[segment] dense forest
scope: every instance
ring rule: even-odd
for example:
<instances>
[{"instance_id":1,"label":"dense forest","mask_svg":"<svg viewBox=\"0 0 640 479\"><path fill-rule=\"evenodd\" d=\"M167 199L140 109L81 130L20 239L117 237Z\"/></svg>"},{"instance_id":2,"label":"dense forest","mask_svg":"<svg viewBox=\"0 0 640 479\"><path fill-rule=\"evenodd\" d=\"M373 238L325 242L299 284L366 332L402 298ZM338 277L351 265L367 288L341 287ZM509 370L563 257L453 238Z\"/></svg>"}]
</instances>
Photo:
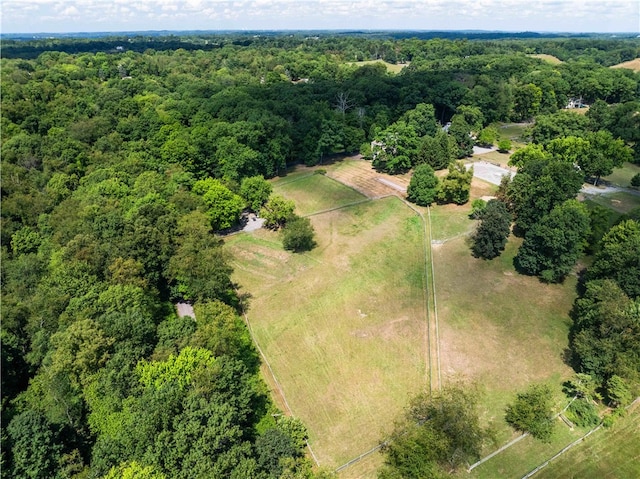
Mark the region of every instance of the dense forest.
<instances>
[{"instance_id":1,"label":"dense forest","mask_svg":"<svg viewBox=\"0 0 640 479\"><path fill-rule=\"evenodd\" d=\"M238 224L244 209L259 211L266 203L282 209L265 179L283 174L292 163L318 164L337 154L361 152L378 170L393 173L417 171L409 198L420 204L468 201L469 175L454 162L469 155L474 143L493 144L496 122L533 122L529 144L511 157L519 173L499 187L498 202L478 214L489 233L476 233L478 257L497 256L511 220L524 242L516 258L518 270L550 282L562 281L586 252L594 257L580 282L581 294L572 312L571 361L612 404L624 404L640 389L640 218L634 213L613 223L599 210L590 211L574 199L584 181L597 182L625 161L640 162L640 73L607 67L640 56L640 40L554 39L455 40L328 35L221 36L183 40L179 38L3 41L2 74L2 466L7 476L36 478L129 477L309 478L322 476L305 456L306 430L300 421L280 415L259 375L260 359L241 317L244 302L231 278L230 259L222 248L221 232ZM585 116L563 110L576 97L592 106ZM176 315L174 302L192 302L196 318ZM400 73L390 73L384 63L359 63L370 59L405 65ZM449 168L449 176L438 185L432 171ZM552 54L564 62L553 64L531 55Z\"/></svg>"}]
</instances>

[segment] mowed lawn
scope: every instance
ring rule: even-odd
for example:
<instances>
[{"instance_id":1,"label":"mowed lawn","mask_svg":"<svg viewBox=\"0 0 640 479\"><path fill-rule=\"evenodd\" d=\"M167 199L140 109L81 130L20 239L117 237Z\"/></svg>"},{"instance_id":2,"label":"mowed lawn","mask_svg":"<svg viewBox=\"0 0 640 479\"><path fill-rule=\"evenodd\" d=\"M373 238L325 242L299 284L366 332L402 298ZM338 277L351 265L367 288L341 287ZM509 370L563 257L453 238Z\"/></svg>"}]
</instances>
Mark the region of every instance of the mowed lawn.
<instances>
[{"instance_id":1,"label":"mowed lawn","mask_svg":"<svg viewBox=\"0 0 640 479\"><path fill-rule=\"evenodd\" d=\"M471 208L467 205L462 207L449 206L432 208L433 239L446 242L432 245L439 321L442 374L446 380L463 380L477 384L481 393L480 399L484 424L493 424L498 444L502 445L514 435L504 421L504 407L532 382L545 382L553 386L559 409L564 405L559 384L573 373L563 361L563 354L568 345L568 334L570 326L569 312L575 297L576 277L571 275L563 284L548 285L539 282L537 278L520 275L515 271L512 262L522 239L511 237L504 253L499 258L489 261L472 258L468 241L468 233L473 230L473 223L465 218Z\"/></svg>"},{"instance_id":2,"label":"mowed lawn","mask_svg":"<svg viewBox=\"0 0 640 479\"><path fill-rule=\"evenodd\" d=\"M382 60L366 60L368 61L351 62L350 65L355 65L359 67L367 65L373 65L380 64L384 65L389 72L397 74L401 71L404 67L409 65L409 63L405 63L395 64L389 63Z\"/></svg>"},{"instance_id":3,"label":"mowed lawn","mask_svg":"<svg viewBox=\"0 0 640 479\"><path fill-rule=\"evenodd\" d=\"M640 408L636 407L635 411L627 416L618 420L611 428L603 428L552 462L535 475L535 479L608 478L640 478Z\"/></svg>"},{"instance_id":4,"label":"mowed lawn","mask_svg":"<svg viewBox=\"0 0 640 479\"><path fill-rule=\"evenodd\" d=\"M278 234L265 230L233 236L226 240L226 246L233 254L235 272L233 278L251 296L247 313L257 341L268 359L295 415L301 418L309 429L311 445L322 466L337 467L376 445L412 396L427 386L426 351L425 267L423 226L418 216L397 197L361 203L310 217L317 234L318 247L307 254L293 254L283 251ZM351 190L337 191L333 180L316 174L310 184L305 180L273 183L275 192L300 202L300 213L310 214L313 208L326 209L328 196L336 196L348 203L353 199Z\"/></svg>"},{"instance_id":5,"label":"mowed lawn","mask_svg":"<svg viewBox=\"0 0 640 479\"><path fill-rule=\"evenodd\" d=\"M626 187L630 187L631 180L636 174L640 174L640 165L632 164L634 163L625 162L622 167L614 169L613 173L611 175L604 177L605 180L615 185Z\"/></svg>"},{"instance_id":6,"label":"mowed lawn","mask_svg":"<svg viewBox=\"0 0 640 479\"><path fill-rule=\"evenodd\" d=\"M335 180L321 174L311 174L308 169L277 179L272 183L277 193L295 201L297 214L304 215L321 212L333 208L340 207L357 202L366 200L365 196L352 189L345 186Z\"/></svg>"}]
</instances>

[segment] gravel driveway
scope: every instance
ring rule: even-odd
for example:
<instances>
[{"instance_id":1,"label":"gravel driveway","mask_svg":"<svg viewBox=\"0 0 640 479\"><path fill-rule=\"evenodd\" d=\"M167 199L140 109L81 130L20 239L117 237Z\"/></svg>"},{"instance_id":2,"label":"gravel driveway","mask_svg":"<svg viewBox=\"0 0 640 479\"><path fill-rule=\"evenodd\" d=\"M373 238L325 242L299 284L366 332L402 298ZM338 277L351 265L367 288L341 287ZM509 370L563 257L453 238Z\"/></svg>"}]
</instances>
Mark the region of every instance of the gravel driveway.
<instances>
[{"instance_id":1,"label":"gravel driveway","mask_svg":"<svg viewBox=\"0 0 640 479\"><path fill-rule=\"evenodd\" d=\"M474 176L493 184L499 185L503 176L508 175L512 176L516 173L503 167L497 166L491 163L484 161L476 161L478 162L469 163L465 165L469 169L472 165L474 169Z\"/></svg>"}]
</instances>

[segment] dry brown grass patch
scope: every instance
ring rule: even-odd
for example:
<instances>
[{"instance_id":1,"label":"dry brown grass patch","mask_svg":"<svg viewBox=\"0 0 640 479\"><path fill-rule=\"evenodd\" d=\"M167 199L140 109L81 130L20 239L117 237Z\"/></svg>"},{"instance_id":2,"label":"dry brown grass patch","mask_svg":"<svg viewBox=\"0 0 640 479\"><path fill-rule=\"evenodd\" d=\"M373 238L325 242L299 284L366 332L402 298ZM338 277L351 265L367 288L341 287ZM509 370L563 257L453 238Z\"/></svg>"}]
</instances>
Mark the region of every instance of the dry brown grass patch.
<instances>
[{"instance_id":1,"label":"dry brown grass patch","mask_svg":"<svg viewBox=\"0 0 640 479\"><path fill-rule=\"evenodd\" d=\"M615 65L611 66L611 68L623 68L632 70L636 72L640 72L640 58L637 58L632 60Z\"/></svg>"}]
</instances>

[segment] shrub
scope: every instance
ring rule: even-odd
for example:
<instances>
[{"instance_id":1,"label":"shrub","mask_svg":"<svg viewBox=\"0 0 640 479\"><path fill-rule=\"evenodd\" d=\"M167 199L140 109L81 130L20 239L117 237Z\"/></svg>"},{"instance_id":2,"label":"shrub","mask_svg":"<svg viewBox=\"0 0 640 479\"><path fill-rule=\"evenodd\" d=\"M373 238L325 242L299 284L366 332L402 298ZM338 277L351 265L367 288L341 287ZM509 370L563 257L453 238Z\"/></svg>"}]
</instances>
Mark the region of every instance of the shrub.
<instances>
[{"instance_id":1,"label":"shrub","mask_svg":"<svg viewBox=\"0 0 640 479\"><path fill-rule=\"evenodd\" d=\"M501 139L498 143L498 151L501 153L508 153L511 149L512 145L511 140L507 139Z\"/></svg>"},{"instance_id":2,"label":"shrub","mask_svg":"<svg viewBox=\"0 0 640 479\"><path fill-rule=\"evenodd\" d=\"M472 209L469 217L472 219L482 219L483 212L486 210L487 202L481 199L474 199L471 204Z\"/></svg>"},{"instance_id":3,"label":"shrub","mask_svg":"<svg viewBox=\"0 0 640 479\"><path fill-rule=\"evenodd\" d=\"M307 251L312 249L316 246L315 237L315 232L311 224L309 219L297 216L292 216L287 222L282 231L282 235L283 247L287 250L295 252Z\"/></svg>"},{"instance_id":4,"label":"shrub","mask_svg":"<svg viewBox=\"0 0 640 479\"><path fill-rule=\"evenodd\" d=\"M640 187L640 173L637 173L637 174L633 176L630 182L631 186L634 187Z\"/></svg>"},{"instance_id":5,"label":"shrub","mask_svg":"<svg viewBox=\"0 0 640 479\"><path fill-rule=\"evenodd\" d=\"M507 406L505 418L508 423L517 430L530 433L533 437L541 440L545 442L549 442L552 435L554 426L551 399L551 391L549 387L545 385L534 384L527 389L527 391L518 394L514 403Z\"/></svg>"},{"instance_id":6,"label":"shrub","mask_svg":"<svg viewBox=\"0 0 640 479\"><path fill-rule=\"evenodd\" d=\"M586 398L579 398L572 402L566 411L566 415L569 420L579 427L592 427L598 424L600 420L597 409L594 405L592 401Z\"/></svg>"}]
</instances>

